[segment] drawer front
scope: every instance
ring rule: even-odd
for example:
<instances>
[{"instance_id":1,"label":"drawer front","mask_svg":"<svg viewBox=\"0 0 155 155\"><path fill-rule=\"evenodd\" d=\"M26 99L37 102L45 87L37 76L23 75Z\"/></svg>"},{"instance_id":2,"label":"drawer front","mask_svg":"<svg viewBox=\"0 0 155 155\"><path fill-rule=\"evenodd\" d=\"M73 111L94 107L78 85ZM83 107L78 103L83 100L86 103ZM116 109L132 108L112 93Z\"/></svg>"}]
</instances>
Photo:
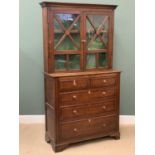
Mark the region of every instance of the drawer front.
<instances>
[{"instance_id":1,"label":"drawer front","mask_svg":"<svg viewBox=\"0 0 155 155\"><path fill-rule=\"evenodd\" d=\"M89 100L88 97L89 95L87 90L83 90L85 91L76 92L68 93L61 93L59 99L61 103L61 105L70 105L77 104L81 104L81 102L87 102Z\"/></svg>"},{"instance_id":2,"label":"drawer front","mask_svg":"<svg viewBox=\"0 0 155 155\"><path fill-rule=\"evenodd\" d=\"M95 90L91 90L90 95L91 93L90 97L91 95L91 99L98 99L107 97L114 96L115 95L115 91L116 91L115 87L110 87L112 88L106 88Z\"/></svg>"},{"instance_id":3,"label":"drawer front","mask_svg":"<svg viewBox=\"0 0 155 155\"><path fill-rule=\"evenodd\" d=\"M78 121L70 123L61 124L60 126L61 134L61 139L63 140L74 138L78 138L86 136L88 136L96 134L101 134L110 133L110 132L115 130L117 125L117 117L115 116L110 116L108 117L102 117L86 119L87 120Z\"/></svg>"},{"instance_id":4,"label":"drawer front","mask_svg":"<svg viewBox=\"0 0 155 155\"><path fill-rule=\"evenodd\" d=\"M90 81L89 78L76 78L78 77L74 78L71 77L67 78L60 78L59 83L59 87L60 91L67 91L76 90L85 89L89 87L90 85L89 86Z\"/></svg>"},{"instance_id":5,"label":"drawer front","mask_svg":"<svg viewBox=\"0 0 155 155\"><path fill-rule=\"evenodd\" d=\"M92 116L101 116L114 113L116 110L116 100L108 100L104 101L100 103L94 103L87 105L87 104L80 106L75 106L65 107L60 109L61 113L61 121L68 121L84 118L88 118Z\"/></svg>"},{"instance_id":6,"label":"drawer front","mask_svg":"<svg viewBox=\"0 0 155 155\"><path fill-rule=\"evenodd\" d=\"M113 75L112 77L100 76L102 77L97 77L91 78L91 87L94 88L107 86L111 86L116 84L116 79Z\"/></svg>"},{"instance_id":7,"label":"drawer front","mask_svg":"<svg viewBox=\"0 0 155 155\"><path fill-rule=\"evenodd\" d=\"M104 98L102 99L105 99L107 97L113 97L115 94L115 87L111 87L111 88L102 89L92 90L88 90L76 92L68 93L61 93L59 97L61 103L59 104L64 105L71 105L80 104L86 102L90 102Z\"/></svg>"}]
</instances>

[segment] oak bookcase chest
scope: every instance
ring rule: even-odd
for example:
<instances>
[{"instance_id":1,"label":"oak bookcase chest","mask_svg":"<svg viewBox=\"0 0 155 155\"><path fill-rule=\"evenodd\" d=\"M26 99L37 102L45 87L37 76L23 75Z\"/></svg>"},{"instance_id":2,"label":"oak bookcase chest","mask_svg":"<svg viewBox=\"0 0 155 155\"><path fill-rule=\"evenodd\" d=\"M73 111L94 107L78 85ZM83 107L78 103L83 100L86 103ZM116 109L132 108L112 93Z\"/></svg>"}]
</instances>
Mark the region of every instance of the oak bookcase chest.
<instances>
[{"instance_id":1,"label":"oak bookcase chest","mask_svg":"<svg viewBox=\"0 0 155 155\"><path fill-rule=\"evenodd\" d=\"M70 144L86 140L109 136L118 139L120 138L119 127L119 104L120 82L120 72L112 69L113 48L114 10L117 6L111 5L79 4L70 3L44 2L40 3L42 7L43 23L44 58L44 68L45 90L45 137L46 141L52 144L54 151L58 152L63 150Z\"/></svg>"}]
</instances>

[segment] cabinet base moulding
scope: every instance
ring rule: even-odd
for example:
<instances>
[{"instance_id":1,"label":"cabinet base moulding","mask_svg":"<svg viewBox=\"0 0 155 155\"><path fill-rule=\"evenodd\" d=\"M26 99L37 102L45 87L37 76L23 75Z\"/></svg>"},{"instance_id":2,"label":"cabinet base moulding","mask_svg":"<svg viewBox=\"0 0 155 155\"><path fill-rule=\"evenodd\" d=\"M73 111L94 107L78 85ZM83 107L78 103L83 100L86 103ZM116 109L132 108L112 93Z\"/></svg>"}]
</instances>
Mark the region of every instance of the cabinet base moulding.
<instances>
[{"instance_id":1,"label":"cabinet base moulding","mask_svg":"<svg viewBox=\"0 0 155 155\"><path fill-rule=\"evenodd\" d=\"M45 141L50 144L51 144L52 147L55 152L59 152L62 151L71 145L78 142L78 143L81 142L92 140L95 139L93 140L100 138L100 139L103 138L103 139L109 137L107 138L112 138L116 140L119 140L120 139L120 135L119 131L117 132L112 132L108 134L96 136L92 136L87 138L86 137L80 140L79 139L75 140L72 142L65 143L59 144L55 144L52 139L51 141L46 131L45 136Z\"/></svg>"}]
</instances>

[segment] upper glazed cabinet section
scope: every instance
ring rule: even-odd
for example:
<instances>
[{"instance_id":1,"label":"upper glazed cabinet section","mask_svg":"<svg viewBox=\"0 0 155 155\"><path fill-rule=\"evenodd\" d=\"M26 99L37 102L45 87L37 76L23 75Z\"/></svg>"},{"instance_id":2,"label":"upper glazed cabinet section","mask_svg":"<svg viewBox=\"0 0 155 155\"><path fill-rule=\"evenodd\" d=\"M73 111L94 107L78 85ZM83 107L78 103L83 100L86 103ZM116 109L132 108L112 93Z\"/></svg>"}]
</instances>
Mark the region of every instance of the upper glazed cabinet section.
<instances>
[{"instance_id":1,"label":"upper glazed cabinet section","mask_svg":"<svg viewBox=\"0 0 155 155\"><path fill-rule=\"evenodd\" d=\"M45 71L50 73L55 72L72 72L81 71L94 70L107 69L112 67L112 56L113 24L113 11L116 6L99 5L73 4L69 4L51 3L42 3L43 10L43 14L44 26L44 47L48 47L44 48L45 60Z\"/></svg>"}]
</instances>

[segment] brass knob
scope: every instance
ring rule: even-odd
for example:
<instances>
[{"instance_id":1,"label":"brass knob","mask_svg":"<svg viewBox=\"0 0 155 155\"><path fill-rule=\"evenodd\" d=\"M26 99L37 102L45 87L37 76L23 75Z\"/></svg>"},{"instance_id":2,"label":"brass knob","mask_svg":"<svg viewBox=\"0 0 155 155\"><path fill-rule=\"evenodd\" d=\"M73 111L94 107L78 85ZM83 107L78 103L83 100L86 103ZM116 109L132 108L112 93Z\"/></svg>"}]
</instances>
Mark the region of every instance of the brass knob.
<instances>
[{"instance_id":1,"label":"brass knob","mask_svg":"<svg viewBox=\"0 0 155 155\"><path fill-rule=\"evenodd\" d=\"M77 114L77 110L73 110L73 113L76 114Z\"/></svg>"},{"instance_id":2,"label":"brass knob","mask_svg":"<svg viewBox=\"0 0 155 155\"><path fill-rule=\"evenodd\" d=\"M85 40L81 40L81 42L85 43L87 41Z\"/></svg>"},{"instance_id":3,"label":"brass knob","mask_svg":"<svg viewBox=\"0 0 155 155\"><path fill-rule=\"evenodd\" d=\"M106 127L106 126L105 122L102 126L105 127Z\"/></svg>"},{"instance_id":4,"label":"brass knob","mask_svg":"<svg viewBox=\"0 0 155 155\"><path fill-rule=\"evenodd\" d=\"M91 91L89 89L88 94L91 94Z\"/></svg>"},{"instance_id":5,"label":"brass knob","mask_svg":"<svg viewBox=\"0 0 155 155\"><path fill-rule=\"evenodd\" d=\"M104 91L101 93L104 95L107 93Z\"/></svg>"},{"instance_id":6,"label":"brass knob","mask_svg":"<svg viewBox=\"0 0 155 155\"><path fill-rule=\"evenodd\" d=\"M73 95L73 99L76 99L78 97L75 95Z\"/></svg>"},{"instance_id":7,"label":"brass knob","mask_svg":"<svg viewBox=\"0 0 155 155\"><path fill-rule=\"evenodd\" d=\"M91 119L88 119L89 124L91 121Z\"/></svg>"},{"instance_id":8,"label":"brass knob","mask_svg":"<svg viewBox=\"0 0 155 155\"><path fill-rule=\"evenodd\" d=\"M106 106L102 106L103 109L106 109Z\"/></svg>"},{"instance_id":9,"label":"brass knob","mask_svg":"<svg viewBox=\"0 0 155 155\"><path fill-rule=\"evenodd\" d=\"M77 130L77 128L75 128L72 130L76 132Z\"/></svg>"},{"instance_id":10,"label":"brass knob","mask_svg":"<svg viewBox=\"0 0 155 155\"><path fill-rule=\"evenodd\" d=\"M103 82L104 83L106 83L108 81L104 79Z\"/></svg>"},{"instance_id":11,"label":"brass knob","mask_svg":"<svg viewBox=\"0 0 155 155\"><path fill-rule=\"evenodd\" d=\"M73 81L73 82L74 87L75 86L77 85L76 80Z\"/></svg>"}]
</instances>

